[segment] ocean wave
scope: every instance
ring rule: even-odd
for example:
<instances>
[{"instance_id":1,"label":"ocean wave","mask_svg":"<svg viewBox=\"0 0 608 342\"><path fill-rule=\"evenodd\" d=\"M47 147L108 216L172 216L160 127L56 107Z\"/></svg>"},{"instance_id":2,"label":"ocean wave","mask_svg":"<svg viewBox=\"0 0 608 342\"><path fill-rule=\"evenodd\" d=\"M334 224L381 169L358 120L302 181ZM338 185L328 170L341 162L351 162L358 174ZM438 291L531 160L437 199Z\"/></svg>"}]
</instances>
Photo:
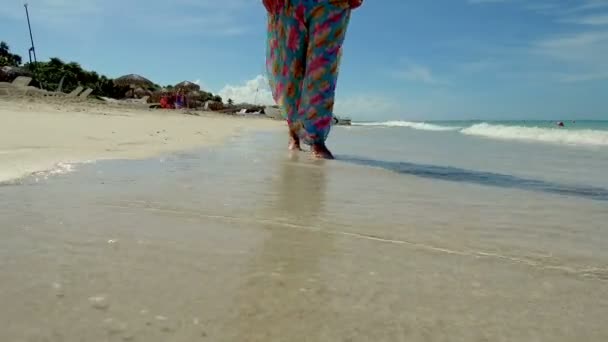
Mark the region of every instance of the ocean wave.
<instances>
[{"instance_id":1,"label":"ocean wave","mask_svg":"<svg viewBox=\"0 0 608 342\"><path fill-rule=\"evenodd\" d=\"M608 146L608 131L587 129L579 130L569 130L561 128L549 128L535 127L513 126L483 123L479 123L460 130L461 133L467 135L506 140L537 141L547 143L573 145L598 146Z\"/></svg>"},{"instance_id":2,"label":"ocean wave","mask_svg":"<svg viewBox=\"0 0 608 342\"><path fill-rule=\"evenodd\" d=\"M432 131L456 131L461 129L463 127L447 126L443 126L435 124L431 124L422 122L400 121L388 121L384 122L355 122L351 124L354 126L361 126L384 127L405 127L419 130Z\"/></svg>"}]
</instances>

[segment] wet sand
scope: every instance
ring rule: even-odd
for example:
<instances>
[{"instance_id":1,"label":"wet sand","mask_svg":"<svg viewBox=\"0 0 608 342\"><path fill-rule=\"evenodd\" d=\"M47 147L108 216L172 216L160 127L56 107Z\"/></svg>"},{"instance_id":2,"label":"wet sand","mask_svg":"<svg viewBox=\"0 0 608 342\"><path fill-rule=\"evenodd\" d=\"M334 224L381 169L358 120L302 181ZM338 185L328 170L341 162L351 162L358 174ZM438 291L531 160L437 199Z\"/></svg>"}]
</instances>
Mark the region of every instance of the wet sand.
<instances>
[{"instance_id":1,"label":"wet sand","mask_svg":"<svg viewBox=\"0 0 608 342\"><path fill-rule=\"evenodd\" d=\"M37 181L31 177L17 184L0 186L0 278L0 341L491 341L608 341L608 275L603 224L608 221L607 203L524 191L431 180L348 163L313 161L304 154L287 154L283 134L259 134L237 138L225 146L145 160L109 161L77 166L77 172Z\"/></svg>"}]
</instances>

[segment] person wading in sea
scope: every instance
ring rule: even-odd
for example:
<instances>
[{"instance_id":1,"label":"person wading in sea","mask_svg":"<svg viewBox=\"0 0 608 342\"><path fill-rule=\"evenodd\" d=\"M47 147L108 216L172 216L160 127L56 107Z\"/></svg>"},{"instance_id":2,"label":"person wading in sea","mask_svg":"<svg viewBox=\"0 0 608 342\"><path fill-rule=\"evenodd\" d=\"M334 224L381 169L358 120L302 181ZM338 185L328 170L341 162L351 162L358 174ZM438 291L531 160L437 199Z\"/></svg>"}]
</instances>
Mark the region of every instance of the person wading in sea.
<instances>
[{"instance_id":1,"label":"person wading in sea","mask_svg":"<svg viewBox=\"0 0 608 342\"><path fill-rule=\"evenodd\" d=\"M352 9L362 6L363 0L262 0L268 12L267 71L270 86L274 99L279 106L288 123L290 138L289 149L300 150L300 142L310 145L313 155L318 158L333 159L333 155L326 146L325 142L331 129L335 92L342 47Z\"/></svg>"}]
</instances>

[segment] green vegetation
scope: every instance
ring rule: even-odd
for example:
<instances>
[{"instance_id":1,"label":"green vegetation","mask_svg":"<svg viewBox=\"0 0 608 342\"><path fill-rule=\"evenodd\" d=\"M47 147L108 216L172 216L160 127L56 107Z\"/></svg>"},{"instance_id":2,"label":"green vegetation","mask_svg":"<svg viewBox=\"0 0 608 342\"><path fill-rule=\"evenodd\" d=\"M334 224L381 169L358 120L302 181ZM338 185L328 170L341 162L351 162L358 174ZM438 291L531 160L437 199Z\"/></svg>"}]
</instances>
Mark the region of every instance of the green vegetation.
<instances>
[{"instance_id":1,"label":"green vegetation","mask_svg":"<svg viewBox=\"0 0 608 342\"><path fill-rule=\"evenodd\" d=\"M0 42L0 67L5 66L18 66L22 63L22 59L19 55L13 54L10 52L10 48L7 43L3 42Z\"/></svg>"},{"instance_id":2,"label":"green vegetation","mask_svg":"<svg viewBox=\"0 0 608 342\"><path fill-rule=\"evenodd\" d=\"M52 58L47 62L28 63L22 64L22 60L21 56L11 53L9 45L4 42L0 42L0 67L7 66L16 67L20 67L33 74L33 85L34 85L46 90L56 90L61 82L63 92L69 92L78 87L78 86L92 88L94 95L115 98L117 99L124 98L129 90L129 87L115 85L112 78L101 75L94 71L88 71L82 68L80 64L75 62L70 62L66 63L59 58ZM201 100L204 101L210 100L222 102L221 97L208 92L201 91ZM160 86L155 84L144 90L150 93L161 90ZM176 88L171 85L166 85L165 90L172 91Z\"/></svg>"},{"instance_id":3,"label":"green vegetation","mask_svg":"<svg viewBox=\"0 0 608 342\"><path fill-rule=\"evenodd\" d=\"M63 78L62 91L69 92L79 86L92 88L95 95L117 98L123 97L128 89L127 87L118 87L114 85L112 80L93 71L84 70L79 64L74 62L66 63L58 58L52 58L47 62L39 62L34 66L27 63L23 66L33 72L35 81L43 88L49 90L56 90Z\"/></svg>"}]
</instances>

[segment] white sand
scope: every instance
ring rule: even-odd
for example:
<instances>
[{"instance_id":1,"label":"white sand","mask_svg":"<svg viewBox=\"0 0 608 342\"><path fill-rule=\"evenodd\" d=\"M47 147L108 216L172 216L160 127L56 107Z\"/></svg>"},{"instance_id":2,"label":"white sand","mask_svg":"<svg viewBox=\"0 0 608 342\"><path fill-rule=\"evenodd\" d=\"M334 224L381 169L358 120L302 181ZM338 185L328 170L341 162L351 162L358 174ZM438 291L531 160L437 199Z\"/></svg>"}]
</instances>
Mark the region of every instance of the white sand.
<instances>
[{"instance_id":1,"label":"white sand","mask_svg":"<svg viewBox=\"0 0 608 342\"><path fill-rule=\"evenodd\" d=\"M174 151L191 149L202 146L217 144L243 130L275 129L281 126L279 122L270 120L236 117L204 112L201 116L188 115L173 111L151 110L92 103L65 103L37 100L20 100L0 98L0 182L22 177L37 171L52 170L65 163L75 163L105 159L124 159L149 157Z\"/></svg>"}]
</instances>

